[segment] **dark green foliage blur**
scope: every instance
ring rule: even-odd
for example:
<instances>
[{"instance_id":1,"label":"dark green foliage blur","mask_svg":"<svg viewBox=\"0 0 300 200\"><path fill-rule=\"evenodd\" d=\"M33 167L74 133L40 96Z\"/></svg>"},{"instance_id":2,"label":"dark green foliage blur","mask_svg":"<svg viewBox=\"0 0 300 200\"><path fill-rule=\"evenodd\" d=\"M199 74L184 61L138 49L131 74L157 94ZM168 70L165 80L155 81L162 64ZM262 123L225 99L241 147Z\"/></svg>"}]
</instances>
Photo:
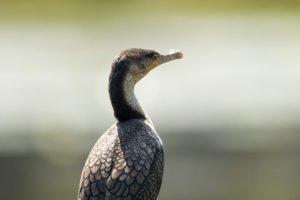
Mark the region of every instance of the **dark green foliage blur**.
<instances>
[{"instance_id":1,"label":"dark green foliage blur","mask_svg":"<svg viewBox=\"0 0 300 200\"><path fill-rule=\"evenodd\" d=\"M0 17L17 18L17 19L54 20L65 21L63 20L74 21L86 19L93 20L104 20L108 17L119 17L123 15L161 15L161 16L172 13L180 15L181 14L230 13L258 12L259 13L285 13L289 14L294 13L299 13L300 7L300 0L199 0L165 0L161 1L157 0L151 1L145 1L131 0L127 1L117 0L108 1L104 0L89 0L85 1L81 0L19 0L15 1L5 0L0 1Z\"/></svg>"}]
</instances>

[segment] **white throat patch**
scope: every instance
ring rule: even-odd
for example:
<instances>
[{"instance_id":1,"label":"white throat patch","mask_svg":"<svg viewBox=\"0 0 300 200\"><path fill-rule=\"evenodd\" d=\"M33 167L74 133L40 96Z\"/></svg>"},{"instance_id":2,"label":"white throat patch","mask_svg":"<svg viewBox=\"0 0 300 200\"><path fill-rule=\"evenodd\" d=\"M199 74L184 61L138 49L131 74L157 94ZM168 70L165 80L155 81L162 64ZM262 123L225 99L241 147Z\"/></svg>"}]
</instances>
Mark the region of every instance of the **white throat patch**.
<instances>
[{"instance_id":1,"label":"white throat patch","mask_svg":"<svg viewBox=\"0 0 300 200\"><path fill-rule=\"evenodd\" d=\"M123 90L125 99L129 106L131 107L136 111L144 115L145 114L138 101L135 95L134 91L134 87L137 82L142 78L143 78L144 74L137 75L133 76L132 73L128 72L125 77L124 79L123 86ZM132 67L134 67L133 65ZM135 67L137 67L136 65Z\"/></svg>"}]
</instances>

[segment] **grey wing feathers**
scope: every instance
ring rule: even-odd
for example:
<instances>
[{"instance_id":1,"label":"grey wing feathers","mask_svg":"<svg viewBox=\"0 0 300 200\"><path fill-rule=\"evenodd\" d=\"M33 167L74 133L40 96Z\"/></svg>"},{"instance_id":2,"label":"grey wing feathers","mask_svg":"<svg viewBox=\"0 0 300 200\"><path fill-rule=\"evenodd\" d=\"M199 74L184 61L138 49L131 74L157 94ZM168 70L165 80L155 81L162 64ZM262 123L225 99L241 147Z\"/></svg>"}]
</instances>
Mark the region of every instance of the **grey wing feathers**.
<instances>
[{"instance_id":1,"label":"grey wing feathers","mask_svg":"<svg viewBox=\"0 0 300 200\"><path fill-rule=\"evenodd\" d=\"M150 127L143 124L135 123L124 126L120 125L114 126L105 133L97 142L89 155L82 173L80 184L78 199L83 200L118 199L122 200L133 199L157 199L158 193L160 188L163 170L163 152L160 140Z\"/></svg>"}]
</instances>

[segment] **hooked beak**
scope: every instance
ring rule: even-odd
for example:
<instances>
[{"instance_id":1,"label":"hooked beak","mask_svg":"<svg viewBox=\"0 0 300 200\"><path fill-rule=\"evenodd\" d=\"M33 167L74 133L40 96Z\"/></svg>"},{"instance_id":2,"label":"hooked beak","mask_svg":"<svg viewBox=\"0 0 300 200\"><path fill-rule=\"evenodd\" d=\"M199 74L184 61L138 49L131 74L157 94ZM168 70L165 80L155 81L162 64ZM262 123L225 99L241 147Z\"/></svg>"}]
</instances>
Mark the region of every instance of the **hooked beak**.
<instances>
[{"instance_id":1,"label":"hooked beak","mask_svg":"<svg viewBox=\"0 0 300 200\"><path fill-rule=\"evenodd\" d=\"M183 58L183 54L180 52L173 52L175 53L171 53L164 55L159 55L158 57L153 63L150 68L151 70L157 66L170 61L177 59L181 59Z\"/></svg>"}]
</instances>

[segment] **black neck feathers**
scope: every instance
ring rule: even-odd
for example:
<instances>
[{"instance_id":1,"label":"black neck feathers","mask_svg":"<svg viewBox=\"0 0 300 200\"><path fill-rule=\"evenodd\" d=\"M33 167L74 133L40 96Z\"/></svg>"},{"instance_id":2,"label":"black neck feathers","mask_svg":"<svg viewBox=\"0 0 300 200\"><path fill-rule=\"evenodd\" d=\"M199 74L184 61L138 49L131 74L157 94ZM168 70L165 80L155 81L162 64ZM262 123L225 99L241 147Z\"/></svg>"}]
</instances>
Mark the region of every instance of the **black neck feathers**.
<instances>
[{"instance_id":1,"label":"black neck feathers","mask_svg":"<svg viewBox=\"0 0 300 200\"><path fill-rule=\"evenodd\" d=\"M130 105L127 101L125 96L124 85L126 75L128 72L130 66L130 62L128 60L124 59L117 59L113 62L109 80L109 93L111 102L114 110L114 114L118 121L124 121L132 119L144 119L146 118L143 112L137 110Z\"/></svg>"}]
</instances>

